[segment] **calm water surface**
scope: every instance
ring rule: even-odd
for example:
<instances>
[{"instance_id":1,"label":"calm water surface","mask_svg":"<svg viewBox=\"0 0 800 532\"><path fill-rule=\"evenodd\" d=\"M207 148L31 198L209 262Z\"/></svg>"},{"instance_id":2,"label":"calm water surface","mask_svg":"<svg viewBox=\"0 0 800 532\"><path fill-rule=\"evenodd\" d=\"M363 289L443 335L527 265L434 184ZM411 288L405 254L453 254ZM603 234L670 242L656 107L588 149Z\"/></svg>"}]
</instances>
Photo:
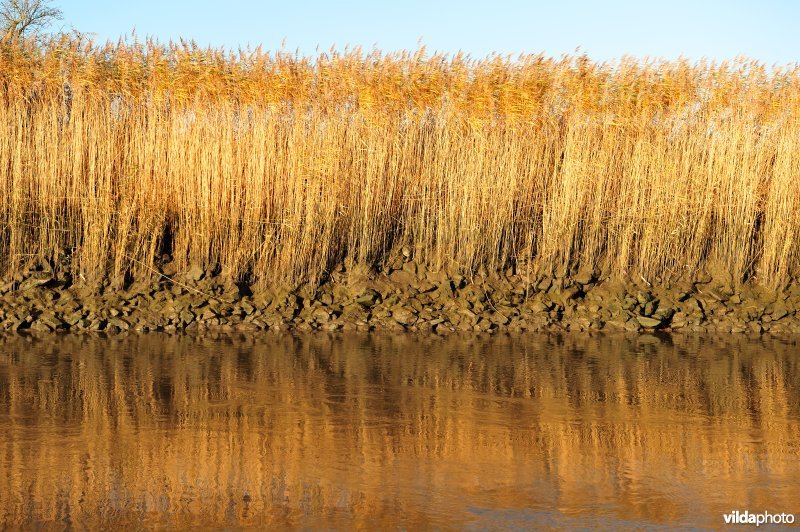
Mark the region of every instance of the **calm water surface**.
<instances>
[{"instance_id":1,"label":"calm water surface","mask_svg":"<svg viewBox=\"0 0 800 532\"><path fill-rule=\"evenodd\" d=\"M520 528L693 526L722 527L722 514L735 510L800 513L800 355L797 343L768 340L637 337L532 336L446 339L378 335L281 337L268 335L256 337L199 338L151 335L106 339L73 336L0 339L0 527L191 527L200 525L235 528L288 527Z\"/></svg>"}]
</instances>

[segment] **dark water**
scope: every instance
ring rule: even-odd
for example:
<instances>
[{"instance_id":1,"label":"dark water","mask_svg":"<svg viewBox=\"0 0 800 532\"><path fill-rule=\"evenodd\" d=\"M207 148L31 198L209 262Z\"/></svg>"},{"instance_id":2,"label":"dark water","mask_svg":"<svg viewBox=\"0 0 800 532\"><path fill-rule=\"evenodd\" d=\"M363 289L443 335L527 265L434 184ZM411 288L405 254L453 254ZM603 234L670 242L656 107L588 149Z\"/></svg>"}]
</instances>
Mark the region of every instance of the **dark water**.
<instances>
[{"instance_id":1,"label":"dark water","mask_svg":"<svg viewBox=\"0 0 800 532\"><path fill-rule=\"evenodd\" d=\"M722 513L739 510L800 513L800 356L797 343L768 340L629 337L534 336L442 339L405 336L271 336L213 339L150 335L108 339L72 337L0 338L0 527L185 527L204 526L240 528L285 527L520 528L693 526L722 527Z\"/></svg>"}]
</instances>

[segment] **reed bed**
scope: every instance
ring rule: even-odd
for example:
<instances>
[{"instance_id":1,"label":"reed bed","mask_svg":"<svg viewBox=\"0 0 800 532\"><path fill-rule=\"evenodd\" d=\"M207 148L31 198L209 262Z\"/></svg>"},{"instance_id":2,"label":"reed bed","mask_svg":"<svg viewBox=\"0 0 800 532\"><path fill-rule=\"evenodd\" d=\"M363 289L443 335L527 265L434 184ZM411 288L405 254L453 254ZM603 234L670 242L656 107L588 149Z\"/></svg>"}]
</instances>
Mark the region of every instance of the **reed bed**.
<instances>
[{"instance_id":1,"label":"reed bed","mask_svg":"<svg viewBox=\"0 0 800 532\"><path fill-rule=\"evenodd\" d=\"M596 63L583 56L554 58L537 55L475 59L462 55L351 50L304 57L288 52L203 50L192 43L122 42L100 46L75 38L41 44L30 42L5 43L0 50L0 270L8 275L35 261L58 262L66 253L84 280L118 280L126 274L145 275L165 252L181 264L218 265L224 275L257 282L318 281L338 262L379 266L394 250L408 246L420 263L467 272L521 265L540 272L562 273L585 267L655 280L705 269L778 287L800 272L800 68L772 67L744 59L732 62L644 61L627 58L611 63Z\"/></svg>"}]
</instances>

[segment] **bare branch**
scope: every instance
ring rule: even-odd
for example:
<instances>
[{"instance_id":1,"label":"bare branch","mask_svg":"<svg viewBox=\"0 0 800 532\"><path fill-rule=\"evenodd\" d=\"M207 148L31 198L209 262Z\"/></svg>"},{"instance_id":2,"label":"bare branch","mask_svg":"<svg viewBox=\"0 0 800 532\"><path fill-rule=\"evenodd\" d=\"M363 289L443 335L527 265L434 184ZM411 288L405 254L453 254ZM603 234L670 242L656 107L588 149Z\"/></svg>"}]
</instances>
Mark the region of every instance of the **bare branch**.
<instances>
[{"instance_id":1,"label":"bare branch","mask_svg":"<svg viewBox=\"0 0 800 532\"><path fill-rule=\"evenodd\" d=\"M62 18L63 14L60 9L51 5L50 0L0 0L0 34L4 35L4 40L12 39L37 33L48 26L53 22Z\"/></svg>"}]
</instances>

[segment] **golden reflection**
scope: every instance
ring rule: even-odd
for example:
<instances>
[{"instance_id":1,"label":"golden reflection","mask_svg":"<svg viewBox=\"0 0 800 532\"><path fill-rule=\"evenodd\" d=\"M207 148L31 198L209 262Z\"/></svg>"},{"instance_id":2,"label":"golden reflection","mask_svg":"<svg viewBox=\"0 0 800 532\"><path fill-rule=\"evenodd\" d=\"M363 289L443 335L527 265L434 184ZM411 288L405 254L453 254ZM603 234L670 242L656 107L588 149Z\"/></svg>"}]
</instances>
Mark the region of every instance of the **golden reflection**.
<instances>
[{"instance_id":1,"label":"golden reflection","mask_svg":"<svg viewBox=\"0 0 800 532\"><path fill-rule=\"evenodd\" d=\"M132 526L371 526L393 523L408 527L520 524L562 526L569 519L647 522L722 525L721 514L733 510L800 512L800 365L795 346L772 339L701 340L696 338L537 336L452 339L380 336L270 336L199 338L154 335L104 339L74 336L0 339L0 525L7 527L53 523L89 527L99 523Z\"/></svg>"}]
</instances>

